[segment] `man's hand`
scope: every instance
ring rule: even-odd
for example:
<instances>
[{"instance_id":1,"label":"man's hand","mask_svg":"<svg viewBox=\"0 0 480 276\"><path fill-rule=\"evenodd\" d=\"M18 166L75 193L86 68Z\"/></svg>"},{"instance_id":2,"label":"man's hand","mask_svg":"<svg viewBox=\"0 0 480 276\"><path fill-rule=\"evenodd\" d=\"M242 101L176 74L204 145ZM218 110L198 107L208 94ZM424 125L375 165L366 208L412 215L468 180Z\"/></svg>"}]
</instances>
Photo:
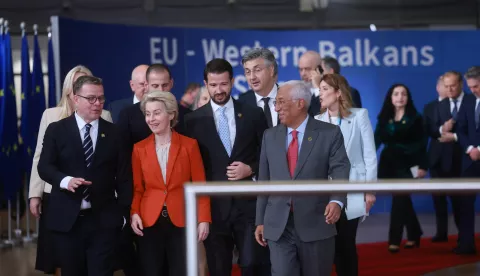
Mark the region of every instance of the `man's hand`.
<instances>
[{"instance_id":1,"label":"man's hand","mask_svg":"<svg viewBox=\"0 0 480 276\"><path fill-rule=\"evenodd\" d=\"M444 133L446 133L451 132L455 123L455 122L452 117L451 119L445 122L442 127L442 133L443 131L442 135L442 137Z\"/></svg>"},{"instance_id":2,"label":"man's hand","mask_svg":"<svg viewBox=\"0 0 480 276\"><path fill-rule=\"evenodd\" d=\"M366 193L365 195L366 209L367 214L376 202L376 197L375 195L370 193Z\"/></svg>"},{"instance_id":3,"label":"man's hand","mask_svg":"<svg viewBox=\"0 0 480 276\"><path fill-rule=\"evenodd\" d=\"M417 178L424 178L427 174L427 172L426 171L422 169L418 169L417 176Z\"/></svg>"},{"instance_id":4,"label":"man's hand","mask_svg":"<svg viewBox=\"0 0 480 276\"><path fill-rule=\"evenodd\" d=\"M81 178L73 178L69 181L68 186L68 190L74 193L75 193L75 189L82 185L90 185L93 183L90 181L86 181L85 179Z\"/></svg>"},{"instance_id":5,"label":"man's hand","mask_svg":"<svg viewBox=\"0 0 480 276\"><path fill-rule=\"evenodd\" d=\"M252 171L251 167L241 162L236 161L232 163L231 164L231 165L227 167L227 174L228 180L238 180L246 178L251 175L252 175L253 171Z\"/></svg>"},{"instance_id":6,"label":"man's hand","mask_svg":"<svg viewBox=\"0 0 480 276\"><path fill-rule=\"evenodd\" d=\"M258 244L259 243L262 247L266 247L267 245L267 243L265 239L264 238L264 234L263 236L264 231L264 227L263 225L259 225L256 227L255 234L255 238Z\"/></svg>"},{"instance_id":7,"label":"man's hand","mask_svg":"<svg viewBox=\"0 0 480 276\"><path fill-rule=\"evenodd\" d=\"M320 84L322 76L322 75L317 67L316 69L311 71L311 75L312 85L314 88L320 88Z\"/></svg>"},{"instance_id":8,"label":"man's hand","mask_svg":"<svg viewBox=\"0 0 480 276\"><path fill-rule=\"evenodd\" d=\"M469 153L469 155L472 160L472 161L476 161L480 160L480 150L479 152L478 148L472 148L472 149Z\"/></svg>"},{"instance_id":9,"label":"man's hand","mask_svg":"<svg viewBox=\"0 0 480 276\"><path fill-rule=\"evenodd\" d=\"M442 132L442 135L438 140L442 143L455 142L455 137L453 133L448 132L444 132L443 134Z\"/></svg>"},{"instance_id":10,"label":"man's hand","mask_svg":"<svg viewBox=\"0 0 480 276\"><path fill-rule=\"evenodd\" d=\"M334 224L339 220L341 213L341 209L338 203L334 202L330 202L327 206L324 214L326 218L326 223L329 224Z\"/></svg>"},{"instance_id":11,"label":"man's hand","mask_svg":"<svg viewBox=\"0 0 480 276\"><path fill-rule=\"evenodd\" d=\"M41 210L42 206L41 199L40 197L32 197L30 200L30 210L33 216L34 216L38 219L40 216L42 212Z\"/></svg>"}]
</instances>

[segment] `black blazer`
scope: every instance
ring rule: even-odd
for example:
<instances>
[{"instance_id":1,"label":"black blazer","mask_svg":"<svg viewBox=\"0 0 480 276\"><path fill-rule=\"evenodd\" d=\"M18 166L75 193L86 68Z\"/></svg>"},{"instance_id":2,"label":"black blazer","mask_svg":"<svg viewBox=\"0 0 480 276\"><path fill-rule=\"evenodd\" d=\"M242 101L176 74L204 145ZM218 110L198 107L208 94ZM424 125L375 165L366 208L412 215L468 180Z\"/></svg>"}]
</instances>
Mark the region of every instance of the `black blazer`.
<instances>
[{"instance_id":1,"label":"black blazer","mask_svg":"<svg viewBox=\"0 0 480 276\"><path fill-rule=\"evenodd\" d=\"M124 142L126 146L131 152L134 144L145 139L152 133L145 120L145 117L143 113L140 108L140 102L135 104L127 107L121 111L117 125L118 125ZM179 114L178 119L178 123L175 127L175 129L178 133L183 134L185 133L183 126L184 115L191 112L190 110L180 105L178 105Z\"/></svg>"},{"instance_id":2,"label":"black blazer","mask_svg":"<svg viewBox=\"0 0 480 276\"><path fill-rule=\"evenodd\" d=\"M442 154L440 156L440 169L444 172L452 172L452 170L457 174L459 174L461 170L461 161L463 154L460 144L457 142L453 142L449 143L441 143L442 150ZM439 138L441 135L439 131L440 127L447 121L453 117L450 110L450 98L445 98L438 104L437 113L438 119L433 127L430 131L432 135L432 138ZM460 113L465 106L466 102L470 101L475 98L472 94L468 94L464 93L464 95L460 107L458 111ZM457 122L454 126L452 132L455 133L457 132L458 122L458 117Z\"/></svg>"},{"instance_id":3,"label":"black blazer","mask_svg":"<svg viewBox=\"0 0 480 276\"><path fill-rule=\"evenodd\" d=\"M425 105L423 112L424 124L425 132L430 140L428 150L428 160L429 168L433 170L438 163L442 154L443 148L442 143L438 142L439 134L439 128L435 128L438 124L437 121L439 120L438 115L438 110L439 100L434 100ZM435 176L435 172L433 174L432 176Z\"/></svg>"},{"instance_id":4,"label":"black blazer","mask_svg":"<svg viewBox=\"0 0 480 276\"><path fill-rule=\"evenodd\" d=\"M362 104L361 99L359 92L356 88L352 87L350 87L350 90L354 107L358 108L362 108Z\"/></svg>"},{"instance_id":5,"label":"black blazer","mask_svg":"<svg viewBox=\"0 0 480 276\"><path fill-rule=\"evenodd\" d=\"M217 131L212 107L210 102L191 113L185 116L185 127L188 136L198 141L204 165L207 181L228 181L226 174L226 169L232 162L237 161L243 162L251 167L255 175L258 175L258 165L261 148L263 133L267 128L267 123L262 109L258 107L252 107L234 100L234 110L236 126L236 135L230 158L221 141ZM212 220L217 222L226 220L230 212L233 197L224 196L220 197L211 197ZM256 197L236 197L240 207L248 216L255 217ZM250 176L242 181L252 181L252 177Z\"/></svg>"},{"instance_id":6,"label":"black blazer","mask_svg":"<svg viewBox=\"0 0 480 276\"><path fill-rule=\"evenodd\" d=\"M119 133L115 125L100 118L99 123L98 136L92 164L89 169L85 166L83 146L77 123L74 115L50 124L45 133L43 147L38 166L39 175L45 181L52 184L52 190L46 218L46 224L49 229L62 232L69 232L76 220L80 209L82 198L82 189L78 188L75 193L60 188L60 181L67 176L83 178L92 182L91 188L91 206L99 227L110 228L120 227L124 224L123 217L128 221L133 192L132 176L128 161L128 153L121 147ZM114 197L116 191L118 198Z\"/></svg>"},{"instance_id":7,"label":"black blazer","mask_svg":"<svg viewBox=\"0 0 480 276\"><path fill-rule=\"evenodd\" d=\"M109 104L108 108L106 109L110 111L112 117L113 123L117 123L119 118L120 112L125 108L131 105L133 105L133 97L129 97L131 98L127 98L115 101Z\"/></svg>"}]
</instances>

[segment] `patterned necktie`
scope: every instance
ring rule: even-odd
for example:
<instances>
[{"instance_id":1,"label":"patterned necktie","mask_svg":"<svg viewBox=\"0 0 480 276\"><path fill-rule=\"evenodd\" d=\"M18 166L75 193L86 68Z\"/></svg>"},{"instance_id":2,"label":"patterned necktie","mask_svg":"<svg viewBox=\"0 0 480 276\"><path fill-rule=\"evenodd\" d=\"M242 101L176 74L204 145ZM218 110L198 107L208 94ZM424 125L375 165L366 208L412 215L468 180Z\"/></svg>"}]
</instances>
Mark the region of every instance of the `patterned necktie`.
<instances>
[{"instance_id":1,"label":"patterned necktie","mask_svg":"<svg viewBox=\"0 0 480 276\"><path fill-rule=\"evenodd\" d=\"M452 112L452 117L455 121L457 120L458 110L457 104L458 100L456 99L452 99L452 101L454 105Z\"/></svg>"},{"instance_id":2,"label":"patterned necktie","mask_svg":"<svg viewBox=\"0 0 480 276\"><path fill-rule=\"evenodd\" d=\"M218 118L218 133L226 151L229 157L231 154L230 132L229 129L228 120L226 114L225 115L226 107L224 106L222 107L221 107L217 110L219 114L218 115L217 120Z\"/></svg>"},{"instance_id":3,"label":"patterned necktie","mask_svg":"<svg viewBox=\"0 0 480 276\"><path fill-rule=\"evenodd\" d=\"M292 138L293 138L289 145L287 153L287 157L290 174L292 178L293 178L298 158L298 141L297 137L298 131L294 130L293 130L291 134L292 134Z\"/></svg>"},{"instance_id":4,"label":"patterned necktie","mask_svg":"<svg viewBox=\"0 0 480 276\"><path fill-rule=\"evenodd\" d=\"M86 167L89 168L91 165L93 157L94 150L93 149L93 144L92 140L90 136L90 130L92 126L91 124L86 124L85 127L85 133L84 137L83 146L85 162ZM85 186L85 188L83 192L83 196L84 200L88 202L89 201L90 193L89 189L90 190L88 186Z\"/></svg>"},{"instance_id":5,"label":"patterned necktie","mask_svg":"<svg viewBox=\"0 0 480 276\"><path fill-rule=\"evenodd\" d=\"M478 130L480 123L480 101L478 101L475 111L475 119L476 127Z\"/></svg>"},{"instance_id":6,"label":"patterned necktie","mask_svg":"<svg viewBox=\"0 0 480 276\"><path fill-rule=\"evenodd\" d=\"M271 128L273 125L271 111L269 105L270 98L268 97L264 97L266 98L262 98L262 100L264 103L264 113L266 117L268 127Z\"/></svg>"}]
</instances>

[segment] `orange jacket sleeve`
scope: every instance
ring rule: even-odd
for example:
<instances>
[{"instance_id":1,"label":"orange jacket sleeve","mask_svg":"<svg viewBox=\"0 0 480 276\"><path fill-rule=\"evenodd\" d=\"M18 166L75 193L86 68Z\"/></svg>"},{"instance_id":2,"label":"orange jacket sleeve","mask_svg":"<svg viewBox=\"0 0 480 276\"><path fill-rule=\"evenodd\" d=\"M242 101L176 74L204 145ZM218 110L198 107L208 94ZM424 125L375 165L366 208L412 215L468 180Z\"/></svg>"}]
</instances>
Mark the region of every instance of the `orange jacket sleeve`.
<instances>
[{"instance_id":1,"label":"orange jacket sleeve","mask_svg":"<svg viewBox=\"0 0 480 276\"><path fill-rule=\"evenodd\" d=\"M134 192L132 204L131 209L131 215L136 214L140 215L140 206L141 202L144 192L144 187L143 174L141 164L141 160L138 151L137 147L134 147L132 154L132 166L133 178Z\"/></svg>"},{"instance_id":2,"label":"orange jacket sleeve","mask_svg":"<svg viewBox=\"0 0 480 276\"><path fill-rule=\"evenodd\" d=\"M202 159L197 141L195 141L191 148L190 153L190 158L192 182L205 182L206 180L203 162ZM198 212L197 211L198 222L207 222L211 223L210 200L209 196L200 196L198 200L197 206Z\"/></svg>"}]
</instances>

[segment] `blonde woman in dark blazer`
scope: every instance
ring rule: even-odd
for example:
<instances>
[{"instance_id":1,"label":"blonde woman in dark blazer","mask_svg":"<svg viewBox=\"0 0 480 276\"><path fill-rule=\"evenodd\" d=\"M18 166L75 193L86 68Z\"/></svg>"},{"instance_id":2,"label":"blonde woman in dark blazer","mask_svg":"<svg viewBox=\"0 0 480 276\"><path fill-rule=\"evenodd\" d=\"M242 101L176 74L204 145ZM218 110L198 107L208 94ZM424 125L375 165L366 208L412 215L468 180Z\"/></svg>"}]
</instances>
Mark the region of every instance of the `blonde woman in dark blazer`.
<instances>
[{"instance_id":1,"label":"blonde woman in dark blazer","mask_svg":"<svg viewBox=\"0 0 480 276\"><path fill-rule=\"evenodd\" d=\"M368 111L363 108L352 108L352 98L349 89L348 83L343 76L336 74L325 74L319 82L320 92L321 109L319 115L315 116L315 119L334 124L339 126L343 135L346 150L351 166L349 180L357 182L373 181L377 181L377 161L374 134L368 115ZM348 193L346 207L337 223L337 234L335 244L335 262L337 275L342 276L351 276L358 275L358 260L356 248L356 234L358 225L360 219L365 217L375 202L375 195L368 193Z\"/></svg>"},{"instance_id":2,"label":"blonde woman in dark blazer","mask_svg":"<svg viewBox=\"0 0 480 276\"><path fill-rule=\"evenodd\" d=\"M37 171L37 167L43 146L43 139L47 128L50 123L58 121L69 116L74 112L73 97L73 84L78 77L87 75L91 76L92 74L90 70L82 65L78 65L69 71L64 81L61 99L57 107L46 109L43 114L41 119L36 148L33 160L29 189L30 211L36 218L40 218L39 234L37 248L37 253L35 269L43 271L47 274L54 274L59 275L55 261L54 253L51 244L51 236L45 225L44 215L43 213L49 201L49 197L52 186L41 179ZM105 120L112 122L111 114L107 111L103 110L101 116Z\"/></svg>"}]
</instances>

